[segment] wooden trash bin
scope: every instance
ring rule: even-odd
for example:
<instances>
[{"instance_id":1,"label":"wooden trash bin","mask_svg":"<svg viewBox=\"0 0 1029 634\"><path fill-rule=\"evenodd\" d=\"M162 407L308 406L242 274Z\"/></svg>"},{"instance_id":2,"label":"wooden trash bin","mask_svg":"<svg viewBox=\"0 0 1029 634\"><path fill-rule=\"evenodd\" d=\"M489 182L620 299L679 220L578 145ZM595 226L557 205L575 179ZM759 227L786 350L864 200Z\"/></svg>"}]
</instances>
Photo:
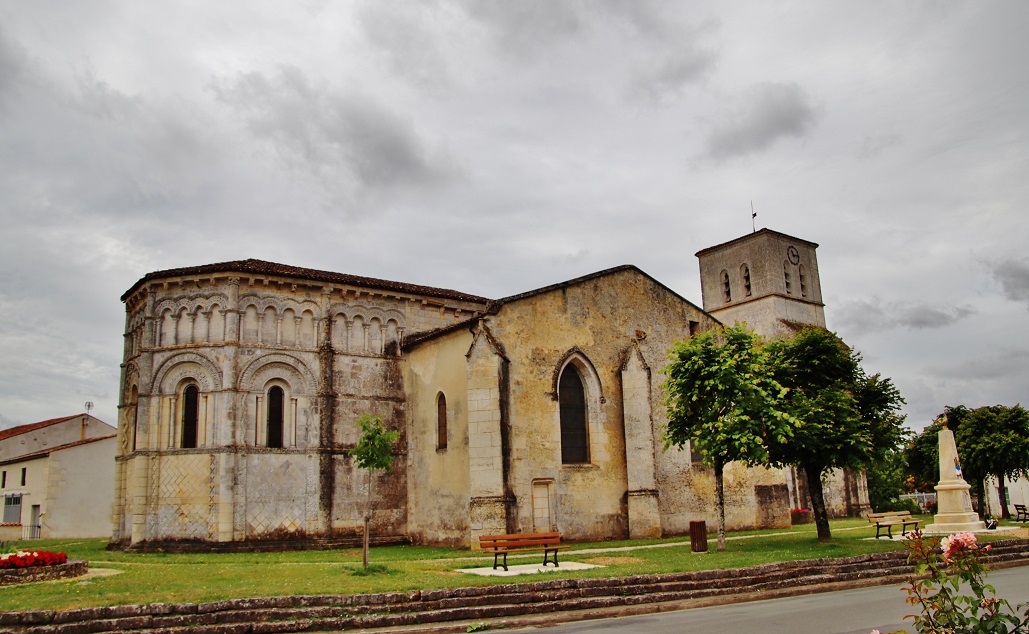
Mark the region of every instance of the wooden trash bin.
<instances>
[{"instance_id":1,"label":"wooden trash bin","mask_svg":"<svg viewBox=\"0 0 1029 634\"><path fill-rule=\"evenodd\" d=\"M707 536L706 521L690 521L690 540L692 552L699 553L707 552L708 548L707 541Z\"/></svg>"}]
</instances>

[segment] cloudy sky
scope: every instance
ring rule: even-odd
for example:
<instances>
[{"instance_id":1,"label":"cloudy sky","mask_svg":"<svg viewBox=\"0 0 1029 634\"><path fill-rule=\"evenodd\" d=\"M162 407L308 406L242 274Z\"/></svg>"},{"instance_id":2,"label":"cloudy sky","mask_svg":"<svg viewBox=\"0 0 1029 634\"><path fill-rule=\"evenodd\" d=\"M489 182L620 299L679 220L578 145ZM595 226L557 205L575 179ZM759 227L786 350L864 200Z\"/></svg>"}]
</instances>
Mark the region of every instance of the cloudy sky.
<instances>
[{"instance_id":1,"label":"cloudy sky","mask_svg":"<svg viewBox=\"0 0 1029 634\"><path fill-rule=\"evenodd\" d=\"M634 264L700 305L697 251L748 233L752 200L759 225L817 242L828 325L864 354L866 368L893 377L907 400L910 426L921 429L944 405L1029 404L1029 2L717 2L503 0L232 2L0 1L0 428L80 412L90 400L100 418L115 423L125 310L118 297L148 271L252 257L294 265L452 288L496 299L620 264Z\"/></svg>"}]
</instances>

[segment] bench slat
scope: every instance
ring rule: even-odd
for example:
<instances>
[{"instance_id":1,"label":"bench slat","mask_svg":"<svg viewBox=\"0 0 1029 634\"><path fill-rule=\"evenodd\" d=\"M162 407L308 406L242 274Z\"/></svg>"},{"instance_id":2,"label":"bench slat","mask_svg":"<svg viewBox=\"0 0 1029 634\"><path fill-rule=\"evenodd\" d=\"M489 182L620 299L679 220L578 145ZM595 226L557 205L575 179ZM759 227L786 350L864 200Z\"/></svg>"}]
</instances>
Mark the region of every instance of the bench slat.
<instances>
[{"instance_id":1,"label":"bench slat","mask_svg":"<svg viewBox=\"0 0 1029 634\"><path fill-rule=\"evenodd\" d=\"M494 569L501 566L508 571L507 554L514 552L544 552L543 566L552 561L558 567L557 554L558 550L568 548L568 546L560 545L560 532L555 532L538 533L493 535L479 536L479 542L480 548L489 553L494 555ZM498 560L503 555L503 564Z\"/></svg>"}]
</instances>

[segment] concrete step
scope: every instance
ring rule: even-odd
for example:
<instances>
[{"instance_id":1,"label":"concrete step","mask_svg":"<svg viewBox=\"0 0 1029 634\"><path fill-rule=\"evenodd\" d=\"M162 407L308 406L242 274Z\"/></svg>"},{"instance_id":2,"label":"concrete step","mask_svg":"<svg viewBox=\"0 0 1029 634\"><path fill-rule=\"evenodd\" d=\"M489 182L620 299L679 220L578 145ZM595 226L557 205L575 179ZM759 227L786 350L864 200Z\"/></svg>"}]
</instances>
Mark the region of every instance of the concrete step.
<instances>
[{"instance_id":1,"label":"concrete step","mask_svg":"<svg viewBox=\"0 0 1029 634\"><path fill-rule=\"evenodd\" d=\"M644 606L756 593L773 594L787 589L816 586L823 589L848 583L902 579L914 572L904 552L892 552L843 558L774 563L739 569L702 571L609 578L559 579L537 582L361 595L297 596L223 601L203 604L159 604L0 614L0 634L94 634L131 631L137 634L261 634L362 629L373 630L509 617L590 610L599 611L627 608L644 609ZM990 559L991 566L1029 565L1029 541L1007 540L993 544Z\"/></svg>"}]
</instances>

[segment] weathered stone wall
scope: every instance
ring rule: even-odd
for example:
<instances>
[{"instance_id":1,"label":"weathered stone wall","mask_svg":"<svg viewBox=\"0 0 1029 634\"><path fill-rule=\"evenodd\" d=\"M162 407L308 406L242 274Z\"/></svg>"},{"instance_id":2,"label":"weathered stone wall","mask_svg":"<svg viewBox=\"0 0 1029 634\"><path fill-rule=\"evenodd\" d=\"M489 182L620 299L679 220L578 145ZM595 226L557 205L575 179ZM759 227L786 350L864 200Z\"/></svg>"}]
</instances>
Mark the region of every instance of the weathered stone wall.
<instances>
[{"instance_id":1,"label":"weathered stone wall","mask_svg":"<svg viewBox=\"0 0 1029 634\"><path fill-rule=\"evenodd\" d=\"M532 484L553 481L556 525L570 539L601 539L629 537L629 491L622 370L638 349L641 364L649 370L649 397L652 432L650 447L633 446L628 459L635 462L642 451L652 460L662 530L666 533L686 532L689 520L713 517L713 491L703 477L696 479L687 454L674 450L662 452L660 439L665 421L661 370L667 363L667 353L675 340L688 337L691 328L709 328L714 322L695 307L637 271L625 270L505 304L487 323L510 361L510 395L511 463L507 486L516 500L513 522L520 531L533 530ZM563 366L576 363L587 392L590 460L588 464L561 464L559 407L556 398L556 383ZM789 525L789 509L786 505L769 521L767 511L759 521L755 485L784 485L781 474L731 467L727 482L730 527L752 527L761 522ZM646 481L638 472L633 480Z\"/></svg>"},{"instance_id":2,"label":"weathered stone wall","mask_svg":"<svg viewBox=\"0 0 1029 634\"><path fill-rule=\"evenodd\" d=\"M431 341L412 350L405 358L405 386L408 399L408 534L413 542L445 544L454 546L469 545L470 482L466 356L472 342L472 335L467 328ZM437 432L438 409L437 400L441 393L446 399L447 425L446 449L441 448Z\"/></svg>"},{"instance_id":3,"label":"weathered stone wall","mask_svg":"<svg viewBox=\"0 0 1029 634\"><path fill-rule=\"evenodd\" d=\"M373 484L373 529L384 534L404 534L407 520L405 387L397 356L402 337L462 320L482 309L482 303L321 283L275 275L207 274L151 280L126 297L126 326L113 539L118 542L182 539L221 541L355 533L361 528L368 488L366 473L355 468L346 452L356 443L359 431L355 424L362 414L380 415L387 425L403 433L393 473L377 475ZM183 389L192 384L200 389L196 448L183 448ZM268 415L271 387L283 389L282 447L269 447Z\"/></svg>"}]
</instances>

